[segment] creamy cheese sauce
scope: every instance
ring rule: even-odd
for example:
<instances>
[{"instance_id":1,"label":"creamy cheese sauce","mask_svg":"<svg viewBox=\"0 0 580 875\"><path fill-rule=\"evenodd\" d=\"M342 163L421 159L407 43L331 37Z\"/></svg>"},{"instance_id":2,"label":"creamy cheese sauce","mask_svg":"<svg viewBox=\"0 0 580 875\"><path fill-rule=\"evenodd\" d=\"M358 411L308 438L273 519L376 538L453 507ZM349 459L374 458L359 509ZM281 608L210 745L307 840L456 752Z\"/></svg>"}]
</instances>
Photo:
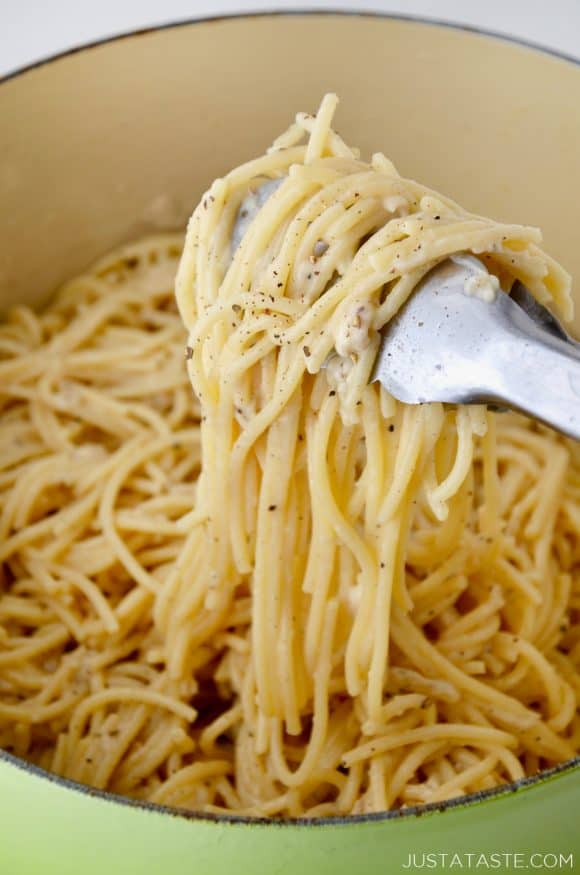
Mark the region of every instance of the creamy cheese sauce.
<instances>
[{"instance_id":1,"label":"creamy cheese sauce","mask_svg":"<svg viewBox=\"0 0 580 875\"><path fill-rule=\"evenodd\" d=\"M470 255L456 255L451 258L457 264L466 268L470 271L464 282L463 292L467 295L476 297L487 303L492 303L500 289L500 284L498 278L489 272L480 260Z\"/></svg>"},{"instance_id":2,"label":"creamy cheese sauce","mask_svg":"<svg viewBox=\"0 0 580 875\"><path fill-rule=\"evenodd\" d=\"M335 348L339 356L359 355L369 346L371 339L371 334L375 307L368 302L359 302L350 308L337 331L335 337Z\"/></svg>"},{"instance_id":3,"label":"creamy cheese sauce","mask_svg":"<svg viewBox=\"0 0 580 875\"><path fill-rule=\"evenodd\" d=\"M328 384L334 389L340 389L344 384L348 378L353 368L353 362L349 357L345 357L338 354L335 354L330 356L326 363L326 376Z\"/></svg>"}]
</instances>

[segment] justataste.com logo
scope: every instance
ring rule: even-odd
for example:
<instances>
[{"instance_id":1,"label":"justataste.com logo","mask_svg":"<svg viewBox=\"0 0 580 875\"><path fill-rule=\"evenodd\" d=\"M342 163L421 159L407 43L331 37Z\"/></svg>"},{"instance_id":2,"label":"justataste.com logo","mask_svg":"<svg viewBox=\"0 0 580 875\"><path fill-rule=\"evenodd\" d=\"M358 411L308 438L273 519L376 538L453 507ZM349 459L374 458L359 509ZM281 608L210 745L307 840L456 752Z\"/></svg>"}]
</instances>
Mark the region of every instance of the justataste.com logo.
<instances>
[{"instance_id":1,"label":"justataste.com logo","mask_svg":"<svg viewBox=\"0 0 580 875\"><path fill-rule=\"evenodd\" d=\"M528 854L513 852L479 853L456 853L438 852L436 853L411 853L402 865L403 870L415 871L423 869L432 869L477 870L481 871L490 870L530 869L535 870L574 870L574 853L536 853Z\"/></svg>"}]
</instances>

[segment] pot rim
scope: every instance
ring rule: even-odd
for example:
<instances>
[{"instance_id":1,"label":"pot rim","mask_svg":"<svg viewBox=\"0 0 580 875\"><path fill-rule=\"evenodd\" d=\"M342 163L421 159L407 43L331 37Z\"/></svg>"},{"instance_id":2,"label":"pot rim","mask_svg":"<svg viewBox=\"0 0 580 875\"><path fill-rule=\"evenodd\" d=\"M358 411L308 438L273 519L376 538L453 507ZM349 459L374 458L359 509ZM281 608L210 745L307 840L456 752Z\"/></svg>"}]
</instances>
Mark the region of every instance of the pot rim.
<instances>
[{"instance_id":1,"label":"pot rim","mask_svg":"<svg viewBox=\"0 0 580 875\"><path fill-rule=\"evenodd\" d=\"M186 820L212 822L218 824L271 826L275 827L312 826L319 828L404 820L443 813L495 801L520 792L529 790L575 772L580 774L580 755L561 764L532 776L494 788L440 802L375 813L324 818L278 818L199 812L137 800L94 788L54 774L0 749L0 767L7 766L58 786L102 801ZM520 37L473 25L463 24L435 17L387 12L377 10L317 8L313 6L305 9L276 9L200 16L124 31L92 41L85 42L19 67L0 76L0 86L27 73L80 53L112 43L178 28L214 22L221 23L236 19L319 16L330 17L374 18L421 24L463 32L498 40L522 47L580 67L580 58Z\"/></svg>"},{"instance_id":2,"label":"pot rim","mask_svg":"<svg viewBox=\"0 0 580 875\"><path fill-rule=\"evenodd\" d=\"M94 40L79 43L67 49L43 56L35 61L17 67L0 76L0 85L26 73L54 62L103 45L167 30L213 22L218 23L236 19L313 16L330 17L372 18L422 24L449 29L495 39L535 51L580 67L580 57L555 49L525 38L474 25L456 22L443 18L366 9L344 9L312 6L302 9L277 9L215 14L176 20L120 32Z\"/></svg>"}]
</instances>

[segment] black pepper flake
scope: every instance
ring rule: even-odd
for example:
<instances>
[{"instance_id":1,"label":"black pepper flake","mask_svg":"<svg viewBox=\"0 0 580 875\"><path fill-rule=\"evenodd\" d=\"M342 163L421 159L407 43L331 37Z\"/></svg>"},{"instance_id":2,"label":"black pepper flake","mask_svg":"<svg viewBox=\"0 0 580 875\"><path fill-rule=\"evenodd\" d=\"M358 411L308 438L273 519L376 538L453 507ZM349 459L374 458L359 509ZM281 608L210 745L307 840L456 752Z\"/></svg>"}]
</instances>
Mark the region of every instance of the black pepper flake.
<instances>
[{"instance_id":1,"label":"black pepper flake","mask_svg":"<svg viewBox=\"0 0 580 875\"><path fill-rule=\"evenodd\" d=\"M283 284L282 282L278 282L277 285L278 288L282 288Z\"/></svg>"},{"instance_id":2,"label":"black pepper flake","mask_svg":"<svg viewBox=\"0 0 580 875\"><path fill-rule=\"evenodd\" d=\"M323 255L329 249L329 245L326 241L322 239L318 239L314 245L312 254L310 257L310 261L315 261Z\"/></svg>"},{"instance_id":3,"label":"black pepper flake","mask_svg":"<svg viewBox=\"0 0 580 875\"><path fill-rule=\"evenodd\" d=\"M235 313L239 313L241 310L242 309L240 305L238 304L233 304L231 308Z\"/></svg>"},{"instance_id":4,"label":"black pepper flake","mask_svg":"<svg viewBox=\"0 0 580 875\"><path fill-rule=\"evenodd\" d=\"M434 220L440 220L440 215L436 215L435 217L434 215Z\"/></svg>"},{"instance_id":5,"label":"black pepper flake","mask_svg":"<svg viewBox=\"0 0 580 875\"><path fill-rule=\"evenodd\" d=\"M274 511L277 509L277 505L273 504L268 506L268 511Z\"/></svg>"},{"instance_id":6,"label":"black pepper flake","mask_svg":"<svg viewBox=\"0 0 580 875\"><path fill-rule=\"evenodd\" d=\"M388 428L389 432L394 432L395 428L394 424L390 424Z\"/></svg>"},{"instance_id":7,"label":"black pepper flake","mask_svg":"<svg viewBox=\"0 0 580 875\"><path fill-rule=\"evenodd\" d=\"M308 357L311 355L311 351L309 347L307 346L303 346L303 351L305 356Z\"/></svg>"},{"instance_id":8,"label":"black pepper flake","mask_svg":"<svg viewBox=\"0 0 580 875\"><path fill-rule=\"evenodd\" d=\"M332 397L336 395L336 391L335 390L331 390L329 393L329 396Z\"/></svg>"},{"instance_id":9,"label":"black pepper flake","mask_svg":"<svg viewBox=\"0 0 580 875\"><path fill-rule=\"evenodd\" d=\"M193 348L189 346L186 346L185 351L185 359L187 360L191 360L193 356Z\"/></svg>"}]
</instances>

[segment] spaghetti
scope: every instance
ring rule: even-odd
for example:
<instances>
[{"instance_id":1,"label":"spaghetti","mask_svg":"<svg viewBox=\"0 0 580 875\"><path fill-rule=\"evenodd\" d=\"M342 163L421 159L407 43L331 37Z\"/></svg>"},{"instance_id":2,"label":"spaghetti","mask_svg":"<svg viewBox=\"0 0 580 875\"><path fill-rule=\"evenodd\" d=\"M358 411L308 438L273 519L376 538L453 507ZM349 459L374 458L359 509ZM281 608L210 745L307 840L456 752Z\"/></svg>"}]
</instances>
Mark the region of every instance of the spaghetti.
<instances>
[{"instance_id":1,"label":"spaghetti","mask_svg":"<svg viewBox=\"0 0 580 875\"><path fill-rule=\"evenodd\" d=\"M177 277L177 314L171 288L183 241L175 236L153 237L117 251L65 286L42 314L16 307L0 329L2 428L0 446L0 746L68 778L139 799L198 810L274 816L337 816L440 801L519 779L574 756L580 747L580 448L522 417L491 413L480 407L404 406L369 381L381 330L436 261L456 252L476 253L505 287L517 277L542 301L553 301L570 317L569 283L564 271L538 248L538 231L476 217L445 198L405 178L379 153L367 164L330 128L336 99L328 94L315 117L301 114L266 154L214 182L191 218ZM256 207L237 240L231 234L251 201Z\"/></svg>"}]
</instances>

